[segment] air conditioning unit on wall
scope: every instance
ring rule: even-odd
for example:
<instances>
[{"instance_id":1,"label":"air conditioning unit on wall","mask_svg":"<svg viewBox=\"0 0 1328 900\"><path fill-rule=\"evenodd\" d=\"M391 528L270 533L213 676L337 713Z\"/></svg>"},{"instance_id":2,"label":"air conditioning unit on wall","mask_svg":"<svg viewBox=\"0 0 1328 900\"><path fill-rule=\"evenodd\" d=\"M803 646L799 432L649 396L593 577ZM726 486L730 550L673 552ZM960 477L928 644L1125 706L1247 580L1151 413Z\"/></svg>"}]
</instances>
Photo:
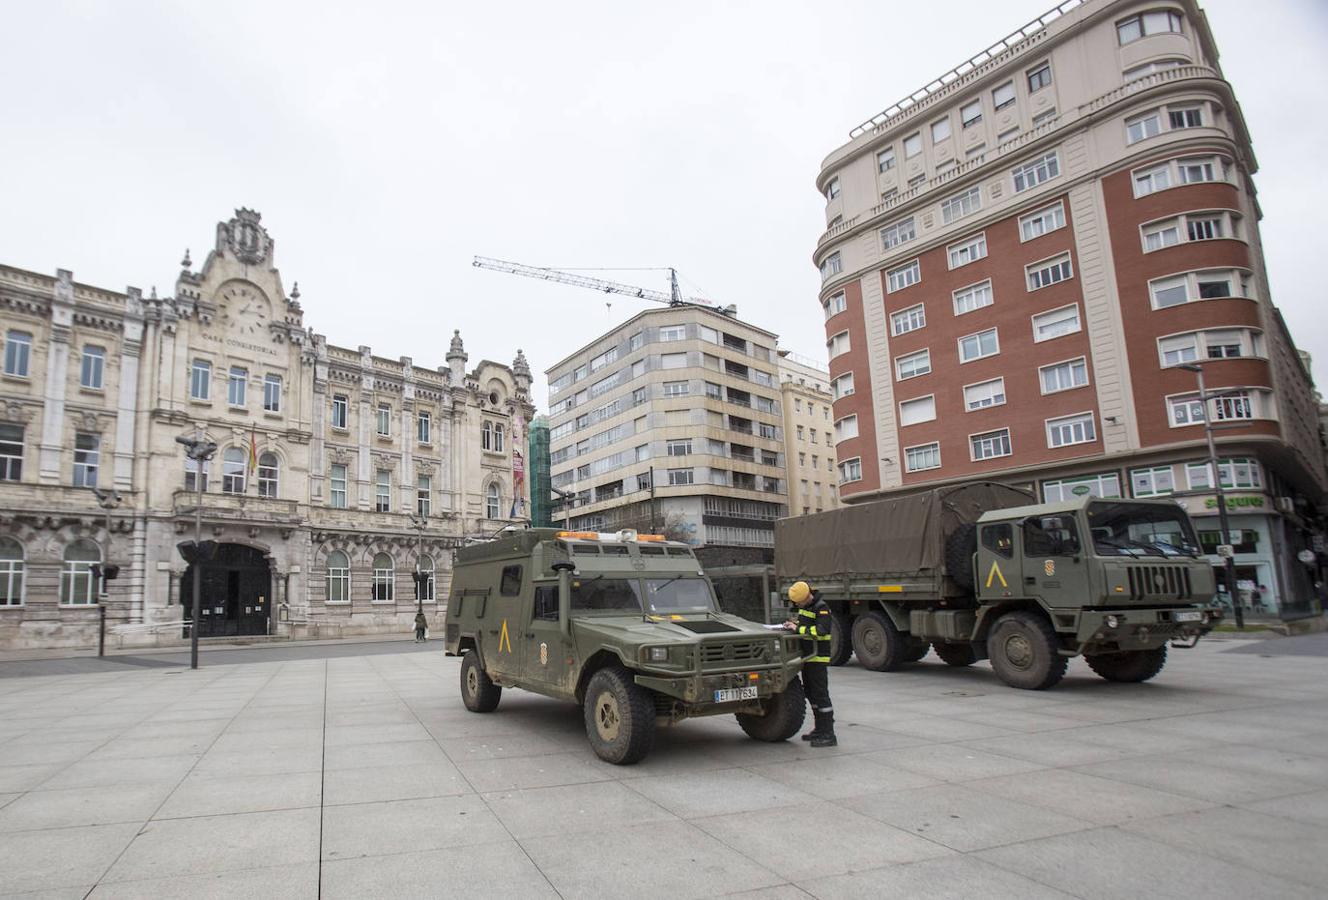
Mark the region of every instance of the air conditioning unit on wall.
<instances>
[{"instance_id":1,"label":"air conditioning unit on wall","mask_svg":"<svg viewBox=\"0 0 1328 900\"><path fill-rule=\"evenodd\" d=\"M1276 508L1280 513L1291 514L1295 512L1295 503L1292 497L1283 496L1276 498Z\"/></svg>"}]
</instances>

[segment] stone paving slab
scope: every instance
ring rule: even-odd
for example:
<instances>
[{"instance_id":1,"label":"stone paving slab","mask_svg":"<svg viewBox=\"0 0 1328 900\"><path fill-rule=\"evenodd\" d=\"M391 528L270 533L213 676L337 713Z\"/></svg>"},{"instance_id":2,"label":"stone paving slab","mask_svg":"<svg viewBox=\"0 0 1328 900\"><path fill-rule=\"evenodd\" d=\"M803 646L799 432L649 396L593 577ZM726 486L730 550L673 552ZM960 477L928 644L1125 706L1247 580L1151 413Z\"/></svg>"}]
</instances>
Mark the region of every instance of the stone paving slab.
<instances>
[{"instance_id":1,"label":"stone paving slab","mask_svg":"<svg viewBox=\"0 0 1328 900\"><path fill-rule=\"evenodd\" d=\"M730 717L696 720L661 730L653 754L636 767L610 767L590 753L576 707L509 690L493 715L468 714L457 697L458 661L408 642L396 645L251 648L198 671L75 660L56 666L0 664L0 896L101 897L666 897L670 900L736 894L756 900L802 897L1321 897L1328 872L1328 655L1264 651L1252 642L1207 642L1174 658L1154 684L1108 685L1075 660L1063 685L1046 692L1017 692L999 683L985 664L954 670L930 658L897 673L870 673L852 664L831 674L841 745L833 750L749 741Z\"/></svg>"}]
</instances>

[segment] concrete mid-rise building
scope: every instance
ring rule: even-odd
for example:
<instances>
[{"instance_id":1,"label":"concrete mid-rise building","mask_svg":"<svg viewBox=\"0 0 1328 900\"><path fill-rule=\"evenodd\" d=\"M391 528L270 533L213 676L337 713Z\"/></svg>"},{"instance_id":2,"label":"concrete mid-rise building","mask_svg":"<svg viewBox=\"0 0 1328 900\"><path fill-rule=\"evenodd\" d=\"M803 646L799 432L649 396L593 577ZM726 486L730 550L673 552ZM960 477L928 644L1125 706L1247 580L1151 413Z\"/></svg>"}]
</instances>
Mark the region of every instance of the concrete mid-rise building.
<instances>
[{"instance_id":1,"label":"concrete mid-rise building","mask_svg":"<svg viewBox=\"0 0 1328 900\"><path fill-rule=\"evenodd\" d=\"M644 310L548 368L551 486L573 493L572 510L555 509L557 520L569 519L572 529L659 531L699 546L773 547L773 522L788 512L784 454L784 434L776 335L701 305L682 304Z\"/></svg>"},{"instance_id":2,"label":"concrete mid-rise building","mask_svg":"<svg viewBox=\"0 0 1328 900\"><path fill-rule=\"evenodd\" d=\"M1312 379L1271 299L1261 243L1251 140L1204 14L1192 0L1071 0L921 88L850 132L850 140L826 157L816 183L826 198L826 230L817 243L836 422L856 416L856 437L841 432L836 447L843 500L850 502L951 482L991 477L1028 486L1048 501L1084 492L1106 497L1174 497L1196 517L1205 549L1235 544L1237 591L1252 612L1291 616L1315 611L1325 493L1328 487ZM1219 475L1228 491L1232 536L1218 534L1213 472L1206 461L1205 418L1218 419ZM1219 396L1200 403L1195 365Z\"/></svg>"},{"instance_id":3,"label":"concrete mid-rise building","mask_svg":"<svg viewBox=\"0 0 1328 900\"><path fill-rule=\"evenodd\" d=\"M785 426L785 454L789 497L789 514L793 516L825 511L839 506L834 448L835 437L856 435L856 416L851 413L839 420L832 421L832 400L828 370L823 363L783 350L779 352L779 379Z\"/></svg>"}]
</instances>

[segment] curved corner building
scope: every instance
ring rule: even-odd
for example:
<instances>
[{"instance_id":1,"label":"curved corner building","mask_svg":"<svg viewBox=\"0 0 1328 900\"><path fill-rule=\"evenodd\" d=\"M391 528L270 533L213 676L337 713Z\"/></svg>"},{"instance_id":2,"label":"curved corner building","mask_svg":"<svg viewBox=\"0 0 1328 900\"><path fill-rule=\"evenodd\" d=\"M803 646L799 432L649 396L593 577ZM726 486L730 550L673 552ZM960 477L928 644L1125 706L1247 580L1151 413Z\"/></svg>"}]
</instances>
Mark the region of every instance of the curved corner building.
<instances>
[{"instance_id":1,"label":"curved corner building","mask_svg":"<svg viewBox=\"0 0 1328 900\"><path fill-rule=\"evenodd\" d=\"M1236 553L1238 594L1252 613L1290 617L1318 611L1315 583L1323 580L1323 506L1328 485L1317 395L1308 370L1269 295L1260 241L1252 143L1203 13L1194 2L1115 2L1070 0L859 126L824 162L816 184L826 198L826 230L817 243L836 426L838 463L841 496L847 503L944 483L988 477L1027 486L1049 500L1080 494L1143 497L1173 496L1195 516L1206 550L1214 553L1220 539L1203 417L1213 418ZM1196 364L1217 398L1199 403Z\"/></svg>"}]
</instances>

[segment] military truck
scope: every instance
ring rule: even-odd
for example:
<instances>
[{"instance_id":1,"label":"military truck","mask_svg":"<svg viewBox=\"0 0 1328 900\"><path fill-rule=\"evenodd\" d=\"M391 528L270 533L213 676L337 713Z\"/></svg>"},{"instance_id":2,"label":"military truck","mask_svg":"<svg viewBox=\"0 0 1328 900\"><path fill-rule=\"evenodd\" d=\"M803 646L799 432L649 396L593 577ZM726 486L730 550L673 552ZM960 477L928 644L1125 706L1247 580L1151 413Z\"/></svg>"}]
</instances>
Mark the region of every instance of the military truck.
<instances>
[{"instance_id":1,"label":"military truck","mask_svg":"<svg viewBox=\"0 0 1328 900\"><path fill-rule=\"evenodd\" d=\"M490 713L498 706L503 688L521 688L581 705L588 739L597 756L614 764L635 764L651 751L658 723L673 724L689 717L732 714L749 737L768 742L785 741L801 729L805 714L799 638L720 612L710 583L688 545L628 530L614 533L575 532L536 528L515 532L458 551L445 621L446 654L461 657L461 695L467 710Z\"/></svg>"},{"instance_id":2,"label":"military truck","mask_svg":"<svg viewBox=\"0 0 1328 900\"><path fill-rule=\"evenodd\" d=\"M1005 485L979 482L846 507L776 522L775 569L782 591L796 580L806 580L829 605L835 618L832 664L843 665L853 653L865 668L886 672L923 658L931 650L950 666L966 666L987 657L999 678L1015 688L1045 689L1061 681L1069 658L1082 653L1093 672L1112 682L1143 682L1159 674L1166 662L1168 646L1192 646L1221 619L1212 567L1201 558L1197 535L1185 511L1173 501L1101 499L1085 495L1061 502L1035 503L1028 493Z\"/></svg>"}]
</instances>

